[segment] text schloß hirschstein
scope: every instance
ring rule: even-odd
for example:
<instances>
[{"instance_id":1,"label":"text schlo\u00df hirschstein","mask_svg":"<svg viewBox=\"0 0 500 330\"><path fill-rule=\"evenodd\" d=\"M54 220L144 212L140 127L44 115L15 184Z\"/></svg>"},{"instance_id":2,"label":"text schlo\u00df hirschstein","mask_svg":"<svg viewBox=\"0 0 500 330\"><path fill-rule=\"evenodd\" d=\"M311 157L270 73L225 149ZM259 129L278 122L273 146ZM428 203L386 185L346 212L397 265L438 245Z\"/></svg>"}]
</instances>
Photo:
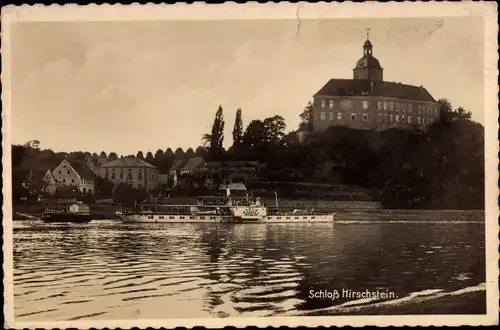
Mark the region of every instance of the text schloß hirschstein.
<instances>
[{"instance_id":1,"label":"text schlo\u00df hirschstein","mask_svg":"<svg viewBox=\"0 0 500 330\"><path fill-rule=\"evenodd\" d=\"M310 289L308 297L310 299L329 299L333 300L341 298L346 299L364 299L368 298L377 299L390 299L397 298L394 292L378 290L369 290L359 291L348 289L338 289L330 290L324 289L320 290Z\"/></svg>"}]
</instances>

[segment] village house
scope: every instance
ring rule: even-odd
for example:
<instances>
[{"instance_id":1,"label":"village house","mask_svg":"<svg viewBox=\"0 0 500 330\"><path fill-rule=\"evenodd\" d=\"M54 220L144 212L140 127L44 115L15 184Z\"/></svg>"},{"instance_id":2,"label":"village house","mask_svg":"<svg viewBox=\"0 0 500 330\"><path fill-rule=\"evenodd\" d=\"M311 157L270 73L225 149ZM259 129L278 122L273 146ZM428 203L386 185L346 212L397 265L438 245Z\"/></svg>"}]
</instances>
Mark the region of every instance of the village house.
<instances>
[{"instance_id":1,"label":"village house","mask_svg":"<svg viewBox=\"0 0 500 330\"><path fill-rule=\"evenodd\" d=\"M50 169L42 167L38 167L31 170L29 170L23 183L23 186L31 193L43 193L47 194L51 196L55 194L57 185L54 177Z\"/></svg>"},{"instance_id":2,"label":"village house","mask_svg":"<svg viewBox=\"0 0 500 330\"><path fill-rule=\"evenodd\" d=\"M95 182L96 176L92 170L88 166L85 162L75 161L69 161L65 159L52 171L52 175L54 179L57 186L74 187L79 190L84 194L95 194Z\"/></svg>"},{"instance_id":3,"label":"village house","mask_svg":"<svg viewBox=\"0 0 500 330\"><path fill-rule=\"evenodd\" d=\"M149 192L150 191L158 188L158 170L155 166L133 156L128 156L108 162L100 166L100 176L112 182L115 186L121 183L126 183L137 189L144 189Z\"/></svg>"}]
</instances>

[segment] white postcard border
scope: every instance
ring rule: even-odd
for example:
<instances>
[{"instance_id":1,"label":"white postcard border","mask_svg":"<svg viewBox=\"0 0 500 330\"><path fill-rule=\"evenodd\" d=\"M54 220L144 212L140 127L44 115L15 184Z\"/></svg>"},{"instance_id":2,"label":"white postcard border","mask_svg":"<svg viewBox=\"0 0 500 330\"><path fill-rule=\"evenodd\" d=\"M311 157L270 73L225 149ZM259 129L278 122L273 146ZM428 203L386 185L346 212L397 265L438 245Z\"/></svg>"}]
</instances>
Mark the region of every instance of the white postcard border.
<instances>
[{"instance_id":1,"label":"white postcard border","mask_svg":"<svg viewBox=\"0 0 500 330\"><path fill-rule=\"evenodd\" d=\"M110 327L188 327L198 326L213 327L234 326L243 327L252 325L261 327L266 326L354 326L375 325L379 326L472 325L498 324L498 245L498 172L497 168L499 145L497 137L498 129L498 84L497 4L493 2L425 3L319 3L315 4L303 3L258 4L254 2L243 4L228 2L218 5L195 4L157 5L90 5L86 6L70 5L38 5L8 6L2 8L2 96L3 110L2 114L3 180L3 204L4 302L5 327L25 328ZM206 319L106 320L54 322L17 322L14 318L13 290L12 209L11 165L10 78L10 41L9 28L11 23L38 21L104 21L143 20L188 20L293 19L355 19L400 17L461 17L466 16L483 17L485 24L485 109L485 167L486 241L485 245L486 257L487 315L415 315L393 316L320 316Z\"/></svg>"}]
</instances>

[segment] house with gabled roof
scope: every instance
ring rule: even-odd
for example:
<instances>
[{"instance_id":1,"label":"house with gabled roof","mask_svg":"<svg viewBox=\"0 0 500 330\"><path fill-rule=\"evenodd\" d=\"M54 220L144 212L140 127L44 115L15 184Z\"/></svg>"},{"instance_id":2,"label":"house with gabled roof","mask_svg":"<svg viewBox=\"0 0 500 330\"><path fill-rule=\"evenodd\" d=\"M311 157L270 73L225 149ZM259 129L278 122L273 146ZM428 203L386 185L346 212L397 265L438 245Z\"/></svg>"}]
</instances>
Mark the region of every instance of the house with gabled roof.
<instances>
[{"instance_id":1,"label":"house with gabled roof","mask_svg":"<svg viewBox=\"0 0 500 330\"><path fill-rule=\"evenodd\" d=\"M127 156L105 163L100 166L100 176L114 183L115 186L121 183L126 183L137 189L144 189L149 192L150 191L158 188L158 171L157 167L143 160L139 159L134 156Z\"/></svg>"},{"instance_id":2,"label":"house with gabled roof","mask_svg":"<svg viewBox=\"0 0 500 330\"><path fill-rule=\"evenodd\" d=\"M57 183L53 175L51 170L45 167L36 167L36 168L29 170L23 183L23 185L29 192L34 193L45 193L49 195L54 195L57 187Z\"/></svg>"},{"instance_id":3,"label":"house with gabled roof","mask_svg":"<svg viewBox=\"0 0 500 330\"><path fill-rule=\"evenodd\" d=\"M85 162L77 161L69 161L65 158L52 172L53 177L55 181L58 186L74 187L79 190L84 194L95 194L95 182L96 176L94 173Z\"/></svg>"}]
</instances>

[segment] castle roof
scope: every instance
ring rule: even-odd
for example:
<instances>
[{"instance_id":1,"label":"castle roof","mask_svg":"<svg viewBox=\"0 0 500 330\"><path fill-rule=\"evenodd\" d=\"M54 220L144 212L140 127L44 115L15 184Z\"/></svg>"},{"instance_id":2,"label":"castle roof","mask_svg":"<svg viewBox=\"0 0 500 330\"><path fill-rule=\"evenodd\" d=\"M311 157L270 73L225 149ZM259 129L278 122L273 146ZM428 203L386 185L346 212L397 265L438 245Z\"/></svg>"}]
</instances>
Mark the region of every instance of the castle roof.
<instances>
[{"instance_id":1,"label":"castle roof","mask_svg":"<svg viewBox=\"0 0 500 330\"><path fill-rule=\"evenodd\" d=\"M419 101L436 102L436 101L428 91L424 87L420 87L393 82L379 81L373 81L362 79L332 79L326 83L314 96L359 96L382 97L386 97L397 98L407 100ZM371 92L371 84L373 84L373 89Z\"/></svg>"},{"instance_id":2,"label":"castle roof","mask_svg":"<svg viewBox=\"0 0 500 330\"><path fill-rule=\"evenodd\" d=\"M101 165L101 167L106 168L112 168L129 167L152 168L156 168L155 166L137 158L133 156L129 156L121 158L120 158Z\"/></svg>"}]
</instances>

